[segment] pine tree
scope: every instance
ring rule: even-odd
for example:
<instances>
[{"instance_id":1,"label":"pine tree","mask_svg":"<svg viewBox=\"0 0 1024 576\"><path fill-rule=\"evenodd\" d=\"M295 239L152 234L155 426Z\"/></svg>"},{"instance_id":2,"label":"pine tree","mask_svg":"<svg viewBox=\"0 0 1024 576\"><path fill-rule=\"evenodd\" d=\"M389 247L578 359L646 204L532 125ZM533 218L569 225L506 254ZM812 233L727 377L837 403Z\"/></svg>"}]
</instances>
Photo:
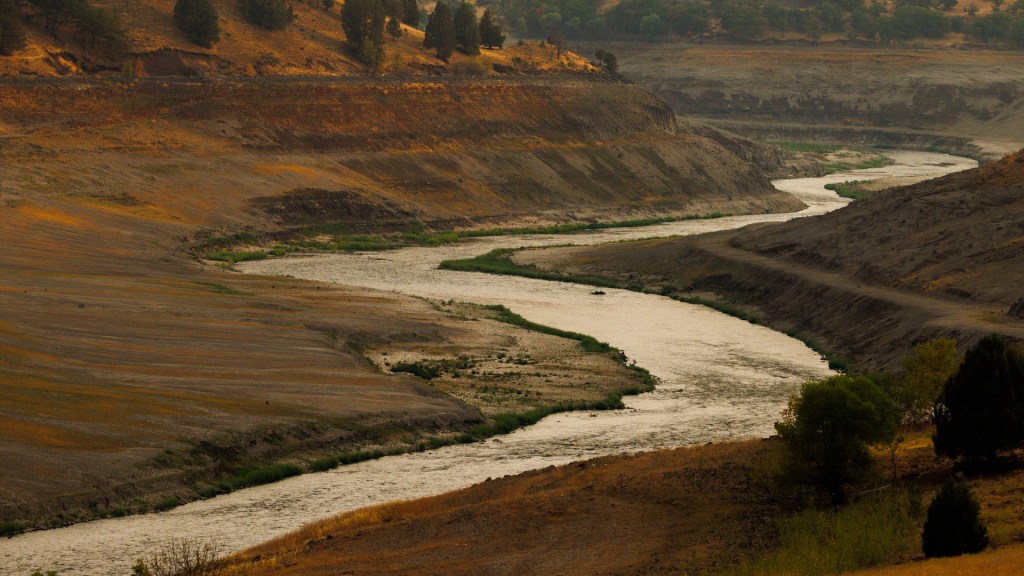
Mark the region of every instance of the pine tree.
<instances>
[{"instance_id":1,"label":"pine tree","mask_svg":"<svg viewBox=\"0 0 1024 576\"><path fill-rule=\"evenodd\" d=\"M480 41L482 45L492 49L497 48L501 49L506 38L502 33L502 27L498 25L494 16L490 9L486 9L480 21L479 25Z\"/></svg>"},{"instance_id":2,"label":"pine tree","mask_svg":"<svg viewBox=\"0 0 1024 576\"><path fill-rule=\"evenodd\" d=\"M404 6L402 0L385 0L385 7L387 15L387 22L386 29L389 35L396 39L401 36L401 24L404 13Z\"/></svg>"},{"instance_id":3,"label":"pine tree","mask_svg":"<svg viewBox=\"0 0 1024 576\"><path fill-rule=\"evenodd\" d=\"M370 66L371 71L375 71L383 61L384 57L383 38L386 16L384 6L381 0L346 0L341 9L342 26L346 36L347 42L352 50L356 52L361 60Z\"/></svg>"},{"instance_id":4,"label":"pine tree","mask_svg":"<svg viewBox=\"0 0 1024 576\"><path fill-rule=\"evenodd\" d=\"M456 43L463 52L469 55L476 55L480 53L480 33L476 15L476 11L474 6L468 2L463 1L456 10L454 17L454 23Z\"/></svg>"},{"instance_id":5,"label":"pine tree","mask_svg":"<svg viewBox=\"0 0 1024 576\"><path fill-rule=\"evenodd\" d=\"M447 63L454 50L456 43L454 22L448 6L444 1L439 1L436 5L428 20L425 32L424 47L436 49L436 56Z\"/></svg>"},{"instance_id":6,"label":"pine tree","mask_svg":"<svg viewBox=\"0 0 1024 576\"><path fill-rule=\"evenodd\" d=\"M210 0L177 0L174 9L174 22L188 37L191 41L201 46L209 48L219 40L219 33L218 14Z\"/></svg>"},{"instance_id":7,"label":"pine tree","mask_svg":"<svg viewBox=\"0 0 1024 576\"><path fill-rule=\"evenodd\" d=\"M251 23L269 30L279 30L284 28L295 19L295 15L290 4L285 5L285 0L240 0L241 7L247 18Z\"/></svg>"},{"instance_id":8,"label":"pine tree","mask_svg":"<svg viewBox=\"0 0 1024 576\"><path fill-rule=\"evenodd\" d=\"M403 14L402 21L407 25L414 28L418 27L420 23L420 14L419 7L416 0L403 0Z\"/></svg>"},{"instance_id":9,"label":"pine tree","mask_svg":"<svg viewBox=\"0 0 1024 576\"><path fill-rule=\"evenodd\" d=\"M10 55L24 47L27 43L25 33L20 20L20 12L15 0L0 0L0 55Z\"/></svg>"}]
</instances>

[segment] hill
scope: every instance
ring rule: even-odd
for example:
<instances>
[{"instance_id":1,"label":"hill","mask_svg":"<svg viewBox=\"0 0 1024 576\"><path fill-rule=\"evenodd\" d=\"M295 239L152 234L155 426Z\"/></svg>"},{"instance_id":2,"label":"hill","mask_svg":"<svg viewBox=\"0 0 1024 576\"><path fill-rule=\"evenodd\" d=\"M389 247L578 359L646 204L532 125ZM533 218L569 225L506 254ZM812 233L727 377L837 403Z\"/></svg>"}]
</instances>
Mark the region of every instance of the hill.
<instances>
[{"instance_id":1,"label":"hill","mask_svg":"<svg viewBox=\"0 0 1024 576\"><path fill-rule=\"evenodd\" d=\"M66 76L122 72L126 63L131 63L134 74L141 76L183 75L188 76L240 75L251 76L311 75L322 76L359 75L366 73L366 67L345 44L340 15L341 1L329 10L324 10L320 2L294 2L295 20L282 30L268 31L247 21L236 0L211 0L218 11L221 40L210 48L203 48L189 41L173 22L174 0L90 0L90 4L110 14L126 32L127 45L123 54L112 54L101 45L87 45L63 28L54 34L44 28L45 20L31 7L22 7L22 15L27 24L28 46L9 57L0 56L0 75ZM422 46L423 32L403 24L401 38L385 40L386 74L442 74L474 62L473 70L535 73L558 72L590 73L598 70L588 60L570 52L557 53L555 47L536 43L499 50L484 49L481 55L475 58L456 52L447 64Z\"/></svg>"},{"instance_id":2,"label":"hill","mask_svg":"<svg viewBox=\"0 0 1024 576\"><path fill-rule=\"evenodd\" d=\"M741 308L779 330L794 332L843 358L854 359L861 370L897 369L899 359L916 343L939 336L955 337L964 348L987 332L1024 339L1024 319L1019 305L1024 267L1024 204L1024 153L1017 153L991 165L906 187L891 189L823 216L688 238L665 239L586 248L567 248L519 253L517 261L582 275L605 277L625 283L639 281L657 289L718 300Z\"/></svg>"}]
</instances>

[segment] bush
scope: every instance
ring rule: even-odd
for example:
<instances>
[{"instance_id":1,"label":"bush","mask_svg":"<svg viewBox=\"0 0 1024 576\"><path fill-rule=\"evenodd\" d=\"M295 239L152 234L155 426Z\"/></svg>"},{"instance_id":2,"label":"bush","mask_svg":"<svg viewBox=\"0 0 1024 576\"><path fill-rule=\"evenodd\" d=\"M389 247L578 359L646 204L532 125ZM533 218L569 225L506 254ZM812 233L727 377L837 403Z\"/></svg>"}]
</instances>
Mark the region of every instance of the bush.
<instances>
[{"instance_id":1,"label":"bush","mask_svg":"<svg viewBox=\"0 0 1024 576\"><path fill-rule=\"evenodd\" d=\"M178 28L184 32L193 43L208 48L218 41L220 31L218 21L218 14L210 0L177 0L174 7L174 21Z\"/></svg>"},{"instance_id":2,"label":"bush","mask_svg":"<svg viewBox=\"0 0 1024 576\"><path fill-rule=\"evenodd\" d=\"M1016 448L1024 442L1024 360L999 337L992 335L982 339L966 353L964 360L954 376L946 383L936 409L934 445L937 454L953 458L962 457L969 461L993 461L1000 451Z\"/></svg>"},{"instance_id":3,"label":"bush","mask_svg":"<svg viewBox=\"0 0 1024 576\"><path fill-rule=\"evenodd\" d=\"M922 537L922 548L925 555L931 557L957 556L966 553L975 553L984 549L988 543L987 529L981 523L979 517L979 506L967 486L961 481L948 480L945 484L928 509Z\"/></svg>"},{"instance_id":4,"label":"bush","mask_svg":"<svg viewBox=\"0 0 1024 576\"><path fill-rule=\"evenodd\" d=\"M212 543L191 539L174 539L167 543L147 560L139 560L133 568L133 576L214 576L221 573L222 563L218 558L221 552L220 547Z\"/></svg>"},{"instance_id":5,"label":"bush","mask_svg":"<svg viewBox=\"0 0 1024 576\"><path fill-rule=\"evenodd\" d=\"M889 396L871 380L862 376L854 377L840 375L803 385L800 397L793 399L783 421L777 422L775 426L787 449L791 458L788 472L791 478L812 483L829 495L833 504L843 504L846 499L845 486L862 478L870 467L871 461L867 448L867 444L891 441L895 436L899 410Z\"/></svg>"},{"instance_id":6,"label":"bush","mask_svg":"<svg viewBox=\"0 0 1024 576\"><path fill-rule=\"evenodd\" d=\"M285 5L285 0L239 0L242 10L246 17L251 23L269 30L279 30L284 28L296 18L290 4Z\"/></svg>"},{"instance_id":7,"label":"bush","mask_svg":"<svg viewBox=\"0 0 1024 576\"><path fill-rule=\"evenodd\" d=\"M20 13L19 8L15 0L0 0L0 55L10 55L24 47L27 43L25 34L20 19Z\"/></svg>"}]
</instances>

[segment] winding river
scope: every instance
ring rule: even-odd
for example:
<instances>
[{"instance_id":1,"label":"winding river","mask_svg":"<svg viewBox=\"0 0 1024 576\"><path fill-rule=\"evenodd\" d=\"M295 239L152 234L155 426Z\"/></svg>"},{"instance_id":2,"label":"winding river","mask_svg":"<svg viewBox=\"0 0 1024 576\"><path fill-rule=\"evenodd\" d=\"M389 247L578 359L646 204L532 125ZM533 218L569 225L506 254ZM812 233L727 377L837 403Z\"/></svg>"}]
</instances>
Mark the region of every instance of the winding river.
<instances>
[{"instance_id":1,"label":"winding river","mask_svg":"<svg viewBox=\"0 0 1024 576\"><path fill-rule=\"evenodd\" d=\"M572 243L591 244L645 237L694 234L824 213L847 203L822 187L825 183L893 177L924 179L976 166L971 160L933 153L893 152L894 165L819 178L775 181L776 186L801 198L809 208L794 214L744 216L664 224L636 229L613 229L567 236L512 236L488 238L437 248L411 248L381 253L322 255L253 262L240 266L247 273L277 274L396 292L434 299L449 299L506 306L532 321L594 336L621 349L662 381L654 392L627 398L625 411L556 414L531 427L488 441L371 461L307 475L190 504L166 512L92 522L0 540L0 575L25 576L37 569L58 570L62 576L130 574L132 564L171 538L186 536L216 542L228 550L238 550L282 534L323 517L383 502L427 496L463 487L488 479L591 457L769 434L787 398L806 380L830 374L824 360L800 342L776 332L703 308L657 296L610 289L598 299L588 287L555 282L436 270L443 259L471 257L496 248Z\"/></svg>"}]
</instances>

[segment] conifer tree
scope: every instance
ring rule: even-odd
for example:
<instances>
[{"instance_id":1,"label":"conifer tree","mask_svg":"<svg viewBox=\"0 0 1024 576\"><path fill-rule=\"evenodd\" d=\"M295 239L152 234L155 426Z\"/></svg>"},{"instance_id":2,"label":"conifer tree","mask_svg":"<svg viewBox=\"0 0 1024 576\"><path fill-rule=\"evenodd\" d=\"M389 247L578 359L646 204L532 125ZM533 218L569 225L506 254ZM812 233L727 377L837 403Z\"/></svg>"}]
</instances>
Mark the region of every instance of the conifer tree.
<instances>
[{"instance_id":1,"label":"conifer tree","mask_svg":"<svg viewBox=\"0 0 1024 576\"><path fill-rule=\"evenodd\" d=\"M493 14L490 9L486 9L479 23L480 44L492 49L497 48L501 49L506 38L502 33L502 28L497 22Z\"/></svg>"},{"instance_id":2,"label":"conifer tree","mask_svg":"<svg viewBox=\"0 0 1024 576\"><path fill-rule=\"evenodd\" d=\"M456 10L454 17L455 39L460 50L469 55L476 55L480 53L480 33L476 15L475 7L468 2L463 1Z\"/></svg>"},{"instance_id":3,"label":"conifer tree","mask_svg":"<svg viewBox=\"0 0 1024 576\"><path fill-rule=\"evenodd\" d=\"M403 0L403 11L402 22L411 27L415 28L419 26L420 22L420 14L419 7L416 0Z\"/></svg>"},{"instance_id":4,"label":"conifer tree","mask_svg":"<svg viewBox=\"0 0 1024 576\"><path fill-rule=\"evenodd\" d=\"M382 0L346 0L341 11L342 25L348 43L351 49L357 53L362 61L368 64L372 72L377 68L384 58L383 37L386 15Z\"/></svg>"},{"instance_id":5,"label":"conifer tree","mask_svg":"<svg viewBox=\"0 0 1024 576\"><path fill-rule=\"evenodd\" d=\"M177 0L174 7L174 22L188 37L191 41L201 46L209 48L219 40L219 34L218 13L210 0Z\"/></svg>"},{"instance_id":6,"label":"conifer tree","mask_svg":"<svg viewBox=\"0 0 1024 576\"><path fill-rule=\"evenodd\" d=\"M444 1L438 1L427 23L423 45L428 48L434 48L439 59L447 62L454 50L456 44L454 23L450 9Z\"/></svg>"},{"instance_id":7,"label":"conifer tree","mask_svg":"<svg viewBox=\"0 0 1024 576\"><path fill-rule=\"evenodd\" d=\"M402 0L385 0L384 2L387 15L387 20L386 29L389 35L393 38L397 38L401 36L401 24L404 13L404 6Z\"/></svg>"},{"instance_id":8,"label":"conifer tree","mask_svg":"<svg viewBox=\"0 0 1024 576\"><path fill-rule=\"evenodd\" d=\"M24 47L27 43L25 33L20 20L20 12L15 0L0 0L0 55L10 55Z\"/></svg>"},{"instance_id":9,"label":"conifer tree","mask_svg":"<svg viewBox=\"0 0 1024 576\"><path fill-rule=\"evenodd\" d=\"M251 23L269 30L279 30L284 28L295 19L295 15L290 4L286 4L284 0L240 0L241 7L247 18Z\"/></svg>"}]
</instances>

